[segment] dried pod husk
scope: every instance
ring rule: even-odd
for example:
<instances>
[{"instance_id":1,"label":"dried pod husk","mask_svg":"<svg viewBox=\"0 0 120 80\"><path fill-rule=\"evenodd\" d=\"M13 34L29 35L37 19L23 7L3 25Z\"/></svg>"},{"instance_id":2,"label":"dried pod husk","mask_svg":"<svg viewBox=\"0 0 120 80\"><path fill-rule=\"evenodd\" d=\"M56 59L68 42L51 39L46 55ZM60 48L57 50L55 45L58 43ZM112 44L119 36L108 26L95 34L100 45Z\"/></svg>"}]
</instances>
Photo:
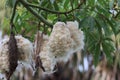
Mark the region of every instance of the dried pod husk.
<instances>
[{"instance_id":1,"label":"dried pod husk","mask_svg":"<svg viewBox=\"0 0 120 80\"><path fill-rule=\"evenodd\" d=\"M71 36L71 37L73 40L73 51L75 52L80 50L84 48L84 36L83 31L80 30L82 29L78 29L79 27L79 25L77 21L72 22L74 21L68 21L67 24L67 26L70 32Z\"/></svg>"},{"instance_id":2,"label":"dried pod husk","mask_svg":"<svg viewBox=\"0 0 120 80\"><path fill-rule=\"evenodd\" d=\"M52 60L53 58L50 57L50 53L48 49L48 45L47 44L49 39L48 35L43 34L43 39L41 45L41 50L39 54L42 64L43 68L44 66L45 72L51 73L49 72L52 72L52 68L54 67L54 63L53 65ZM40 36L42 33L43 32L39 32Z\"/></svg>"},{"instance_id":3,"label":"dried pod husk","mask_svg":"<svg viewBox=\"0 0 120 80\"><path fill-rule=\"evenodd\" d=\"M6 70L6 74L7 80L9 80L14 71L15 71L18 64L18 59L19 53L18 55L17 41L16 41L14 33L11 31L10 37L8 43L8 49L9 53L8 51L9 55L8 53L9 67L9 71L7 72Z\"/></svg>"}]
</instances>

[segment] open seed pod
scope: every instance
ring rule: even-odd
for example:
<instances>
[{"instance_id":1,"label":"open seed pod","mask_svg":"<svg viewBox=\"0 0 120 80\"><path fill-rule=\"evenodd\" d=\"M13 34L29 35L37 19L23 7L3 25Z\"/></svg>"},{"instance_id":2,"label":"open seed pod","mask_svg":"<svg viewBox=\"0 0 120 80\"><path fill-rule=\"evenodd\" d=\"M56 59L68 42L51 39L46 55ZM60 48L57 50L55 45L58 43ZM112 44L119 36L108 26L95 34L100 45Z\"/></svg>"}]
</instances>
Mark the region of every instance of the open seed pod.
<instances>
[{"instance_id":1,"label":"open seed pod","mask_svg":"<svg viewBox=\"0 0 120 80\"><path fill-rule=\"evenodd\" d=\"M19 55L18 57L18 61L23 64L26 63L28 63L29 64L32 59L33 51L33 47L31 42L27 39L19 35L17 36L15 36L15 38L17 42L18 51ZM7 38L3 39L0 43L0 72L2 73L6 73L4 72L9 71L9 49L8 48L9 38Z\"/></svg>"},{"instance_id":2,"label":"open seed pod","mask_svg":"<svg viewBox=\"0 0 120 80\"><path fill-rule=\"evenodd\" d=\"M71 37L73 40L73 48L74 52L78 51L82 49L83 49L84 45L84 36L83 32L79 29L78 30L79 26L79 25L77 21L72 22L74 21L68 21L67 24L67 26L70 32L71 36Z\"/></svg>"},{"instance_id":3,"label":"open seed pod","mask_svg":"<svg viewBox=\"0 0 120 80\"><path fill-rule=\"evenodd\" d=\"M73 51L71 51L72 49L71 48L73 47L72 42L74 41L72 41L70 32L68 28L67 28L65 23L63 22L57 22L53 27L53 29L50 36L48 43L49 49L51 56L52 58L53 56L56 60L53 61L60 60L68 61L67 60L69 55L67 55Z\"/></svg>"},{"instance_id":4,"label":"open seed pod","mask_svg":"<svg viewBox=\"0 0 120 80\"><path fill-rule=\"evenodd\" d=\"M48 73L52 72L52 69L54 65L53 65L53 63L52 63L52 58L49 56L49 54L50 53L48 49L48 46L47 43L48 43L49 38L48 35L43 34L42 32L39 32L39 35L37 34L37 36L40 36L35 39L38 39L38 41L40 41L40 42L38 42L38 44L36 44L37 43L37 40L36 40L36 42L35 42L35 49L39 49L40 48L39 56L42 63L42 64L41 64L42 66L45 69L45 72L48 72ZM41 40L41 41L40 41ZM39 45L38 45L39 44ZM38 48L37 48L38 47Z\"/></svg>"},{"instance_id":5,"label":"open seed pod","mask_svg":"<svg viewBox=\"0 0 120 80\"><path fill-rule=\"evenodd\" d=\"M53 29L51 33L49 38L47 40L44 34L43 37L43 39L41 51L39 55L41 59L43 67L44 67L46 71L52 71L55 66L56 63L60 61L62 61L67 62L70 57L72 53L79 51L82 49L83 49L84 45L84 36L82 31L78 29L78 23L76 22L74 22L70 21L72 22L67 22L67 24L66 24L63 22L56 22L58 23L54 24Z\"/></svg>"},{"instance_id":6,"label":"open seed pod","mask_svg":"<svg viewBox=\"0 0 120 80\"><path fill-rule=\"evenodd\" d=\"M25 62L26 64L26 62L29 63L30 63L31 59L32 61L33 51L33 44L27 39L19 35L20 36L15 36L16 40L17 40L18 50L20 54L19 59L18 60L23 63Z\"/></svg>"},{"instance_id":7,"label":"open seed pod","mask_svg":"<svg viewBox=\"0 0 120 80\"><path fill-rule=\"evenodd\" d=\"M52 31L48 42L49 50L51 54L51 56L53 56L58 60L60 60L67 61L71 54L72 53L79 51L82 49L83 49L84 45L84 35L82 31L78 29L78 23L77 21L73 22L74 21L68 21L66 25L64 22L58 22L53 26L53 30Z\"/></svg>"}]
</instances>

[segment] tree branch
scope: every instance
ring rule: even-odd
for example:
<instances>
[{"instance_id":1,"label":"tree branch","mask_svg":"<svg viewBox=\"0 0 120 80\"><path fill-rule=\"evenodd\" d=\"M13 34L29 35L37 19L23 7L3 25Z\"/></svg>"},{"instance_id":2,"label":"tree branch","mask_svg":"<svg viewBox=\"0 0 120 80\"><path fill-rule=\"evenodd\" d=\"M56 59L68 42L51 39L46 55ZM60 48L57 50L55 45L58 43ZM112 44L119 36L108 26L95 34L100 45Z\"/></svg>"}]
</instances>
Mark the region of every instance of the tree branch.
<instances>
[{"instance_id":1,"label":"tree branch","mask_svg":"<svg viewBox=\"0 0 120 80\"><path fill-rule=\"evenodd\" d=\"M45 17L43 17L37 13L37 12L27 5L27 4L28 3L23 0L19 0L19 3L20 1L22 5L35 16L38 18L44 23L52 28L54 26L43 18Z\"/></svg>"},{"instance_id":2,"label":"tree branch","mask_svg":"<svg viewBox=\"0 0 120 80\"><path fill-rule=\"evenodd\" d=\"M22 0L20 1L24 2L24 4L31 7L38 8L45 11L55 14L68 14L74 11L75 10L80 8L80 7L84 2L84 0L75 8L65 12L54 11L46 8L43 8L43 7L32 4L29 3Z\"/></svg>"},{"instance_id":3,"label":"tree branch","mask_svg":"<svg viewBox=\"0 0 120 80\"><path fill-rule=\"evenodd\" d=\"M37 8L38 8L45 11L50 12L53 14L65 14L65 15L70 13L76 10L77 9L79 9L81 5L86 1L82 0L80 4L75 8L65 12L54 11L46 8L40 7L42 6L37 6L24 1L25 0L19 0L20 3L29 11L35 16L38 18L44 23L52 28L53 26L54 25L50 23L46 20L45 19L43 16L38 14L32 7Z\"/></svg>"},{"instance_id":4,"label":"tree branch","mask_svg":"<svg viewBox=\"0 0 120 80\"><path fill-rule=\"evenodd\" d=\"M11 17L10 24L14 23L13 22L14 17L15 15L16 9L18 2L18 0L16 0L16 1L13 8L13 12Z\"/></svg>"}]
</instances>

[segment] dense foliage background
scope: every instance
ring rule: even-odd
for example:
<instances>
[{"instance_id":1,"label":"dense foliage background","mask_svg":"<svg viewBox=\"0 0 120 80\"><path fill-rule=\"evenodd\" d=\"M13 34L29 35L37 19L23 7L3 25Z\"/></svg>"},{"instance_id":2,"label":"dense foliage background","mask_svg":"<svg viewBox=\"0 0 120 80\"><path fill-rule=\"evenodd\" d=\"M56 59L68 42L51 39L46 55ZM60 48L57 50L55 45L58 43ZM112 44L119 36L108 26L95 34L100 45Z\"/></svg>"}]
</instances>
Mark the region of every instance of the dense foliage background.
<instances>
[{"instance_id":1,"label":"dense foliage background","mask_svg":"<svg viewBox=\"0 0 120 80\"><path fill-rule=\"evenodd\" d=\"M106 60L108 65L113 67L119 69L120 65L120 54L119 50L120 48L119 44L120 40L119 33L120 35L120 0L1 0L0 5L0 27L2 30L4 34L9 34L9 31L10 21L14 6L16 2L17 1L18 1L18 5L17 5L14 17L13 23L15 24L16 30L15 29L16 34L21 34L25 37L29 38L32 41L34 41L34 34L35 36L37 30L44 31L44 33L48 34L49 35L52 29L52 25L57 22L60 21L66 22L67 21L75 21L75 20L79 22L79 28L84 32L85 36L85 46L81 56L84 58L84 56L93 56L93 62L96 67L100 62L103 56L104 56ZM82 63L84 59L80 62L81 63Z\"/></svg>"}]
</instances>

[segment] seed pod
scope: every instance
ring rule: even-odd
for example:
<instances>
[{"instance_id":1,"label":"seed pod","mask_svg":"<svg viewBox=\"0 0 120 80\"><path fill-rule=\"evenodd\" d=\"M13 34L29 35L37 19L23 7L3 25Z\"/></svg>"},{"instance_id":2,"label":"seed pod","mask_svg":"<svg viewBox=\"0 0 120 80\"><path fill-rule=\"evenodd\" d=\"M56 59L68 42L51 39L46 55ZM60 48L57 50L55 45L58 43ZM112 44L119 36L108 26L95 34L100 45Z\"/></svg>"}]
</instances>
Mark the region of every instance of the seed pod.
<instances>
[{"instance_id":1,"label":"seed pod","mask_svg":"<svg viewBox=\"0 0 120 80\"><path fill-rule=\"evenodd\" d=\"M70 48L74 47L72 45L72 41L69 29L67 28L65 23L63 22L57 22L53 27L53 29L49 39L48 44L49 48L48 48L50 52L52 58L53 57L57 59L53 61L59 60L66 61L67 61L69 55L67 55L73 51L71 51L72 49Z\"/></svg>"},{"instance_id":2,"label":"seed pod","mask_svg":"<svg viewBox=\"0 0 120 80\"><path fill-rule=\"evenodd\" d=\"M29 64L31 62L33 53L33 47L31 42L23 37L19 35L17 36L15 36L15 38L17 42L18 51L19 55L18 57L18 61L23 64L25 63ZM9 69L9 55L8 44L9 38L7 38L3 39L0 43L0 71L1 73L5 73L7 71L8 73Z\"/></svg>"},{"instance_id":3,"label":"seed pod","mask_svg":"<svg viewBox=\"0 0 120 80\"><path fill-rule=\"evenodd\" d=\"M74 22L70 21L72 22L67 22L67 24L66 24L63 22L57 22L53 27L53 29L50 35L49 39L45 40L44 38L44 40L40 55L38 56L40 56L43 63L43 65L47 71L49 71L53 70L54 67L58 60L59 61L66 61L64 62L68 61L68 60L70 57L72 53L79 51L82 49L83 49L84 45L84 36L82 31L78 29L78 23L76 22Z\"/></svg>"},{"instance_id":4,"label":"seed pod","mask_svg":"<svg viewBox=\"0 0 120 80\"><path fill-rule=\"evenodd\" d=\"M30 63L31 59L32 61L33 51L33 46L31 42L27 39L19 35L14 37L16 38L17 41L18 49L18 50L20 54L19 59L20 62L25 63L23 62L27 63L25 62Z\"/></svg>"},{"instance_id":5,"label":"seed pod","mask_svg":"<svg viewBox=\"0 0 120 80\"><path fill-rule=\"evenodd\" d=\"M44 67L46 73L47 71L48 73L51 72L54 66L53 62L52 64L52 58L48 55L50 55L50 53L48 49L48 45L47 45L49 37L48 36L43 34L43 39L41 44L42 44L41 48L41 52L39 54L40 58L42 62L42 66ZM40 34L41 36L41 33Z\"/></svg>"},{"instance_id":6,"label":"seed pod","mask_svg":"<svg viewBox=\"0 0 120 80\"><path fill-rule=\"evenodd\" d=\"M53 67L52 66L53 63L52 63L51 59L52 60L49 56L49 52L46 50L42 50L44 51L40 52L40 56L42 63L43 68L44 66L45 72L51 72ZM55 65L53 65L53 66L54 66Z\"/></svg>"},{"instance_id":7,"label":"seed pod","mask_svg":"<svg viewBox=\"0 0 120 80\"><path fill-rule=\"evenodd\" d=\"M14 71L15 71L18 64L17 61L18 63L18 55L19 57L18 51L17 44L14 33L11 29L11 32L10 37L8 43L8 47L9 55L8 53L9 65L9 71L7 72L6 73L7 80L9 80Z\"/></svg>"}]
</instances>

